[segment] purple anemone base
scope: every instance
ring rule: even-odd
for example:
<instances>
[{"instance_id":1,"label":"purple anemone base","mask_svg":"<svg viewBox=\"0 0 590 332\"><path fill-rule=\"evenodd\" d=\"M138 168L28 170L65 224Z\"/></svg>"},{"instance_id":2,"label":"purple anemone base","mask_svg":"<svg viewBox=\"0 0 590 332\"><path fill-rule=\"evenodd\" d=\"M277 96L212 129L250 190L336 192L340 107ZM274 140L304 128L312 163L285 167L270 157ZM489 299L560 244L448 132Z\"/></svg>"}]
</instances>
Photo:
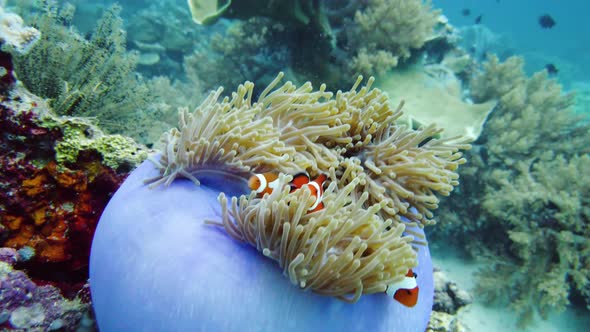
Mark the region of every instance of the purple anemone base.
<instances>
[{"instance_id":1,"label":"purple anemone base","mask_svg":"<svg viewBox=\"0 0 590 332\"><path fill-rule=\"evenodd\" d=\"M132 173L112 198L101 217L93 240L90 261L90 275L91 293L98 324L101 332L116 331L241 331L386 331L425 332L433 302L433 270L428 247L419 247L419 265L415 270L420 290L418 304L412 308L405 307L384 294L365 295L356 304L348 304L336 299L304 291L291 284L276 262L265 257L248 244L239 243L227 235L222 228L203 223L205 219L220 220L220 208L217 198L219 191L234 192L240 187L216 178L207 185L198 186L187 180L176 180L168 188L147 189L142 180L157 175L157 171L150 162L145 162Z\"/></svg>"}]
</instances>

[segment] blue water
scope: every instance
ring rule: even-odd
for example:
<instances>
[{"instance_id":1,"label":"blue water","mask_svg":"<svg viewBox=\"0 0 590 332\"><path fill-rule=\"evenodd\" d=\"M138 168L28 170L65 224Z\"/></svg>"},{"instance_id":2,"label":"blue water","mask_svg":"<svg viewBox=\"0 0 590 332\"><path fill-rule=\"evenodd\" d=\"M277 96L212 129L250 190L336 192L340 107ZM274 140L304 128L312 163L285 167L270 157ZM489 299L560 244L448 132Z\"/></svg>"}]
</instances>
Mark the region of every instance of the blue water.
<instances>
[{"instance_id":1,"label":"blue water","mask_svg":"<svg viewBox=\"0 0 590 332\"><path fill-rule=\"evenodd\" d=\"M457 27L472 25L476 17L482 15L481 24L489 28L494 32L506 37L509 42L509 46L514 49L516 54L524 55L527 60L526 69L530 73L543 69L547 62L553 62L558 69L563 67L563 73L559 77L562 83L568 86L577 81L587 81L590 76L590 46L588 42L590 31L590 25L588 15L590 11L590 2L582 0L559 1L555 0L433 0L434 7L441 8L452 24ZM538 17L547 13L556 21L556 25L550 29L542 29L538 22ZM469 16L463 16L461 11L466 8L472 12Z\"/></svg>"}]
</instances>

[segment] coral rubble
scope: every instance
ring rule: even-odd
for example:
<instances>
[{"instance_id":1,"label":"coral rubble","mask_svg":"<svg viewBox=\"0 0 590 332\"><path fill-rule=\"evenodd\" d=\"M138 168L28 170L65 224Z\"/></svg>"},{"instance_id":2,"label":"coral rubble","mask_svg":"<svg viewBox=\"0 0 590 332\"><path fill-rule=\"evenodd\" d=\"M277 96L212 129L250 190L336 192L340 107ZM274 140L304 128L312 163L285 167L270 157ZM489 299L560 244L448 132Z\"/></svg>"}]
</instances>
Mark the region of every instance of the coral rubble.
<instances>
[{"instance_id":1,"label":"coral rubble","mask_svg":"<svg viewBox=\"0 0 590 332\"><path fill-rule=\"evenodd\" d=\"M472 303L472 299L471 295L459 287L455 282L449 281L445 274L441 271L435 268L434 276L435 284L435 300L433 310L438 312L442 312L450 314L456 314L458 310Z\"/></svg>"}]
</instances>

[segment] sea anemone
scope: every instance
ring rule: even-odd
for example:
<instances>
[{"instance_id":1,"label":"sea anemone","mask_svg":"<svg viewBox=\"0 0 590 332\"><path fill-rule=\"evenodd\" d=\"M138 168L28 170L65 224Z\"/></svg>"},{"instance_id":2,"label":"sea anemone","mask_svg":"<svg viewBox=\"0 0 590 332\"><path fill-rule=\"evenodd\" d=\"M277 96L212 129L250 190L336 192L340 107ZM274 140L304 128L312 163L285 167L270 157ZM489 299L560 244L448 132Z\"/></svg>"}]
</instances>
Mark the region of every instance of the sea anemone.
<instances>
[{"instance_id":1,"label":"sea anemone","mask_svg":"<svg viewBox=\"0 0 590 332\"><path fill-rule=\"evenodd\" d=\"M318 331L424 331L432 308L433 292L432 266L427 246L416 246L418 266L414 269L420 289L418 304L412 308L405 307L384 293L362 296L355 304L349 304L334 297L319 295L291 284L283 274L283 269L249 245L233 240L223 229L205 223L206 220L222 220L222 207L217 200L220 190L227 192L222 182L215 189L205 185L196 186L189 180L176 180L168 187L148 188L142 180L159 173L150 162L146 162L133 172L112 199L102 216L94 237L90 265L90 278L92 298L98 324L101 331Z\"/></svg>"},{"instance_id":2,"label":"sea anemone","mask_svg":"<svg viewBox=\"0 0 590 332\"><path fill-rule=\"evenodd\" d=\"M440 130L430 127L415 131L398 124L401 108L391 108L387 96L377 89L371 89L372 77L366 86L357 90L362 80L358 79L350 91L337 93L336 98L322 86L315 92L309 82L298 88L289 82L278 86L282 73L253 102L253 83L244 83L229 97L220 98L222 89L215 91L193 112L181 109L179 126L163 136L161 153L135 171L111 200L97 228L91 254L91 288L99 325L102 330L201 330L205 331L296 330L425 330L432 303L432 269L422 226L432 223L432 211L438 202L435 193L448 194L456 183L455 168L464 161L459 150L469 147L461 138L442 140L433 138ZM291 173L306 170L312 177L327 173L330 183L323 196L324 208L310 213L312 198L309 189L290 191ZM406 308L384 293L388 285L402 280L410 269L418 273L419 299L416 307ZM265 171L279 172L278 189L261 197L248 191L248 175Z\"/></svg>"}]
</instances>

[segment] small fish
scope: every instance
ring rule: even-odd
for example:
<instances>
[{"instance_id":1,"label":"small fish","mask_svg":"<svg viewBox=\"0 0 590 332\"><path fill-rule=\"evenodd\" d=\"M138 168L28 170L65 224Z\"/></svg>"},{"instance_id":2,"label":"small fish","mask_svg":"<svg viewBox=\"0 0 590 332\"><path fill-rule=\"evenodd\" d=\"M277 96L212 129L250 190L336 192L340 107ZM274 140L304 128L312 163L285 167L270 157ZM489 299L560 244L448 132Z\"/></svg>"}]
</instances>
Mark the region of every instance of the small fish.
<instances>
[{"instance_id":1,"label":"small fish","mask_svg":"<svg viewBox=\"0 0 590 332\"><path fill-rule=\"evenodd\" d=\"M311 197L315 197L315 201L313 205L308 209L308 212L313 212L318 211L324 208L323 197L325 180L326 181L328 177L324 174L320 174L316 179L305 184L311 192Z\"/></svg>"},{"instance_id":2,"label":"small fish","mask_svg":"<svg viewBox=\"0 0 590 332\"><path fill-rule=\"evenodd\" d=\"M558 69L557 68L553 63L550 63L546 65L545 68L550 75L554 75L558 73Z\"/></svg>"},{"instance_id":3,"label":"small fish","mask_svg":"<svg viewBox=\"0 0 590 332\"><path fill-rule=\"evenodd\" d=\"M267 172L265 173L252 175L249 180L248 183L249 188L257 193L260 198L266 194L271 194L273 190L278 187L278 174L271 172Z\"/></svg>"},{"instance_id":4,"label":"small fish","mask_svg":"<svg viewBox=\"0 0 590 332\"><path fill-rule=\"evenodd\" d=\"M310 182L310 178L308 174L304 172L300 173L298 173L293 176L293 180L290 183L291 188L291 192L301 188Z\"/></svg>"},{"instance_id":5,"label":"small fish","mask_svg":"<svg viewBox=\"0 0 590 332\"><path fill-rule=\"evenodd\" d=\"M387 286L386 291L385 291L388 296L392 296L395 300L408 307L413 307L417 304L419 291L419 288L416 281L417 275L410 269L404 278L404 279L397 283L392 284Z\"/></svg>"},{"instance_id":6,"label":"small fish","mask_svg":"<svg viewBox=\"0 0 590 332\"><path fill-rule=\"evenodd\" d=\"M538 20L540 26L544 29L551 29L554 25L555 27L556 23L554 19L549 15L547 14L543 14L545 15L540 16Z\"/></svg>"},{"instance_id":7,"label":"small fish","mask_svg":"<svg viewBox=\"0 0 590 332\"><path fill-rule=\"evenodd\" d=\"M471 13L470 9L466 8L464 8L461 12L462 15L465 16L469 16Z\"/></svg>"},{"instance_id":8,"label":"small fish","mask_svg":"<svg viewBox=\"0 0 590 332\"><path fill-rule=\"evenodd\" d=\"M475 24L480 24L482 20L483 15L480 15L476 17L474 21Z\"/></svg>"},{"instance_id":9,"label":"small fish","mask_svg":"<svg viewBox=\"0 0 590 332\"><path fill-rule=\"evenodd\" d=\"M304 187L307 187L311 192L311 196L315 198L314 204L308 209L308 212L314 212L324 208L323 199L324 187L327 176L323 173L311 182L308 173L299 173L294 175L293 179L289 184L291 187L291 193ZM265 173L252 175L249 180L248 183L249 188L257 193L258 197L262 197L266 194L271 194L278 186L278 173L269 172Z\"/></svg>"}]
</instances>

